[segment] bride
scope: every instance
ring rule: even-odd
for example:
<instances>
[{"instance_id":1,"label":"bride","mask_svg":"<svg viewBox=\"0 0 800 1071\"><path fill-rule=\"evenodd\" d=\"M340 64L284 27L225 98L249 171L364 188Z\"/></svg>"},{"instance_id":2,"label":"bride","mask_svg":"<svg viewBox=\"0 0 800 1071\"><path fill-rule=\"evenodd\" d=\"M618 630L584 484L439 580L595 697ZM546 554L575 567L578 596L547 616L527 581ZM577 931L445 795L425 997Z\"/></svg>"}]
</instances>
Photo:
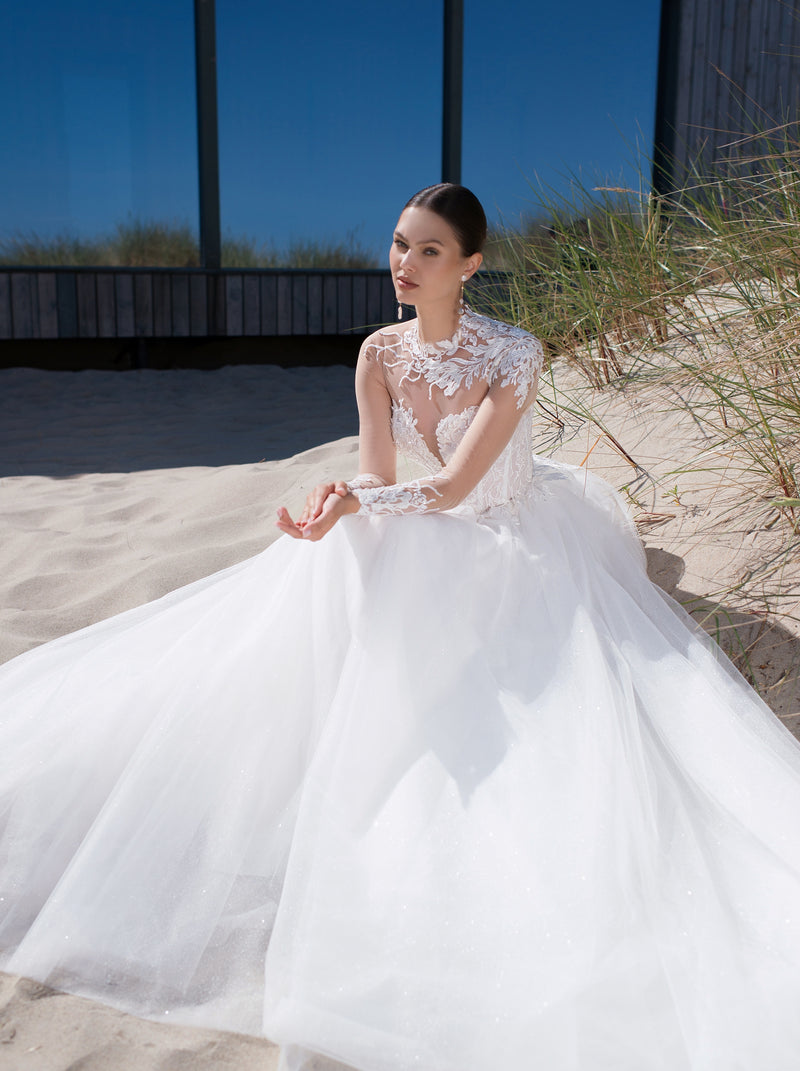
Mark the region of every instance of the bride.
<instances>
[{"instance_id":1,"label":"bride","mask_svg":"<svg viewBox=\"0 0 800 1071\"><path fill-rule=\"evenodd\" d=\"M611 488L586 472L531 456L531 414L543 351L525 331L480 316L462 304L463 283L479 268L486 223L480 204L464 187L442 184L416 193L397 220L390 260L398 300L416 306L417 318L373 333L362 348L355 377L361 422L359 477L314 488L296 522L282 507L277 524L287 536L262 554L156 601L26 653L0 672L0 967L149 1016L267 1035L281 1044L284 1069L318 1066L318 1056L364 1071L796 1071L800 1044L800 757L797 744L722 655L647 578L636 533ZM425 475L397 484L396 451L416 460Z\"/></svg>"}]
</instances>

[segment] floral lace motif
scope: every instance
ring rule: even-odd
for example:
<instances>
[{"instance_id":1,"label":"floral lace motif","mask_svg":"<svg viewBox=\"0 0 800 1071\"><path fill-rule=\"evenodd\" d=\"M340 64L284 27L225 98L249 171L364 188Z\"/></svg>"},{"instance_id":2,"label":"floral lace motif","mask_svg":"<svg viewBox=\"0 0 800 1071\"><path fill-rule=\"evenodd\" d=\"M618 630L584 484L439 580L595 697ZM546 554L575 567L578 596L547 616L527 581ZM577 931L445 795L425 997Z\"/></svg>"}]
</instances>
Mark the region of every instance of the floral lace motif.
<instances>
[{"instance_id":1,"label":"floral lace motif","mask_svg":"<svg viewBox=\"0 0 800 1071\"><path fill-rule=\"evenodd\" d=\"M427 477L381 488L361 477L350 485L359 499L359 513L403 513L452 508L441 503L447 496L448 476L441 471L450 462L480 408L480 404L493 383L512 388L518 411L529 401L543 358L540 342L520 329L465 310L455 337L442 344L422 344L415 322L404 329L386 329L378 334L372 359L380 365L392 400L391 429L397 451L421 466ZM533 472L531 432L532 415L529 409L519 414L517 424L503 452L463 500L456 501L480 514L499 507L513 514L513 503L530 495ZM434 387L446 398L453 398L452 411L442 413L442 397L433 398Z\"/></svg>"},{"instance_id":2,"label":"floral lace motif","mask_svg":"<svg viewBox=\"0 0 800 1071\"><path fill-rule=\"evenodd\" d=\"M413 322L396 345L387 347L383 360L385 367L400 370L399 383L425 381L429 387L429 398L433 387L437 387L450 398L460 387L469 388L479 378L491 383L499 380L502 386L514 384L518 407L524 406L532 389L535 377L543 365L543 351L539 341L520 328L484 317L465 306L456 334L444 343L424 343L420 340L417 320ZM389 358L389 351L394 352L394 359Z\"/></svg>"},{"instance_id":3,"label":"floral lace motif","mask_svg":"<svg viewBox=\"0 0 800 1071\"><path fill-rule=\"evenodd\" d=\"M430 494L441 497L441 493L430 483L419 479L402 484L393 485L388 487L363 489L358 492L360 514L375 512L387 514L399 514L411 512L420 512L430 509ZM377 504L379 509L374 509Z\"/></svg>"}]
</instances>

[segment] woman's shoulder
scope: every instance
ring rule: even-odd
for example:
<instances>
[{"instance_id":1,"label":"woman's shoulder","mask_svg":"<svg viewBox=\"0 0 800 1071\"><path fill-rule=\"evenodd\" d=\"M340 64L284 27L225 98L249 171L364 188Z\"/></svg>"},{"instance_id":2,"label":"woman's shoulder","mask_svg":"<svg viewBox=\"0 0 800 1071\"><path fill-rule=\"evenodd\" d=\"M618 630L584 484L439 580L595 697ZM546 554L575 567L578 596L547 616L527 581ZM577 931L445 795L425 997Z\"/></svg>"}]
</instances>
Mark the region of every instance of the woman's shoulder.
<instances>
[{"instance_id":1,"label":"woman's shoulder","mask_svg":"<svg viewBox=\"0 0 800 1071\"><path fill-rule=\"evenodd\" d=\"M465 318L470 328L486 341L506 341L510 344L523 343L534 349L541 349L541 342L532 334L519 326L481 314L470 308L466 311Z\"/></svg>"},{"instance_id":2,"label":"woman's shoulder","mask_svg":"<svg viewBox=\"0 0 800 1071\"><path fill-rule=\"evenodd\" d=\"M513 385L521 405L527 399L544 364L544 351L540 340L523 328L477 313L470 309L466 318L468 331L476 340L477 348L485 353L488 361L487 376L490 383L498 382L504 386Z\"/></svg>"},{"instance_id":3,"label":"woman's shoulder","mask_svg":"<svg viewBox=\"0 0 800 1071\"><path fill-rule=\"evenodd\" d=\"M541 369L544 358L544 351L541 341L535 336L521 327L481 314L469 309L465 318L467 330L474 338L478 346L491 353L494 363L505 368L515 364L532 364Z\"/></svg>"},{"instance_id":4,"label":"woman's shoulder","mask_svg":"<svg viewBox=\"0 0 800 1071\"><path fill-rule=\"evenodd\" d=\"M404 337L416 320L387 325L373 332L362 342L360 350L360 357L368 361L377 360L388 351L392 354L396 353Z\"/></svg>"}]
</instances>

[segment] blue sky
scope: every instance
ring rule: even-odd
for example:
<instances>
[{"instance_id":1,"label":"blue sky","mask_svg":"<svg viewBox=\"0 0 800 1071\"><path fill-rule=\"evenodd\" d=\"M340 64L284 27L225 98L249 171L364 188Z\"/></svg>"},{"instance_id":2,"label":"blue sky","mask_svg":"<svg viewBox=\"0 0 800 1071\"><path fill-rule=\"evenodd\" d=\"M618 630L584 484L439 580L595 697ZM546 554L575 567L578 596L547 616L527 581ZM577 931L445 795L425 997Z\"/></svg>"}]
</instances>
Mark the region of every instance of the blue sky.
<instances>
[{"instance_id":1,"label":"blue sky","mask_svg":"<svg viewBox=\"0 0 800 1071\"><path fill-rule=\"evenodd\" d=\"M440 179L442 10L438 0L407 0L402 5L374 0L304 0L303 4L260 0L217 0L222 230L281 246L294 239L341 238L351 233L370 248L383 249L399 208L415 189ZM4 161L0 174L0 237L16 232L95 234L131 218L196 222L197 196L191 0L27 0L0 13L0 93L7 106L0 117ZM630 183L637 141L649 152L654 118L659 3L655 0L573 0L569 3L465 0L463 179L482 198L490 216L511 221L535 208L538 181L566 193L569 172Z\"/></svg>"}]
</instances>

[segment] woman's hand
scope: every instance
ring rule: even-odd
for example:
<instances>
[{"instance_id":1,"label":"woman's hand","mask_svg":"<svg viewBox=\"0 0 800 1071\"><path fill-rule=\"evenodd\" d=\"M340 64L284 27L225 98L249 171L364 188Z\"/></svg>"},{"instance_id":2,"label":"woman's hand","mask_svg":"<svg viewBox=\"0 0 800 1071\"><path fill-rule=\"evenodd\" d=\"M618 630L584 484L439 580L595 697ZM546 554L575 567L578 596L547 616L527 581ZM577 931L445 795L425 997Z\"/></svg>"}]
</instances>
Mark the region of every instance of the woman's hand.
<instances>
[{"instance_id":1,"label":"woman's hand","mask_svg":"<svg viewBox=\"0 0 800 1071\"><path fill-rule=\"evenodd\" d=\"M284 506L278 509L277 527L283 532L295 538L309 539L313 541L321 539L343 515L357 512L359 505L358 498L349 491L344 480L318 485L308 496L302 512L296 523Z\"/></svg>"}]
</instances>

